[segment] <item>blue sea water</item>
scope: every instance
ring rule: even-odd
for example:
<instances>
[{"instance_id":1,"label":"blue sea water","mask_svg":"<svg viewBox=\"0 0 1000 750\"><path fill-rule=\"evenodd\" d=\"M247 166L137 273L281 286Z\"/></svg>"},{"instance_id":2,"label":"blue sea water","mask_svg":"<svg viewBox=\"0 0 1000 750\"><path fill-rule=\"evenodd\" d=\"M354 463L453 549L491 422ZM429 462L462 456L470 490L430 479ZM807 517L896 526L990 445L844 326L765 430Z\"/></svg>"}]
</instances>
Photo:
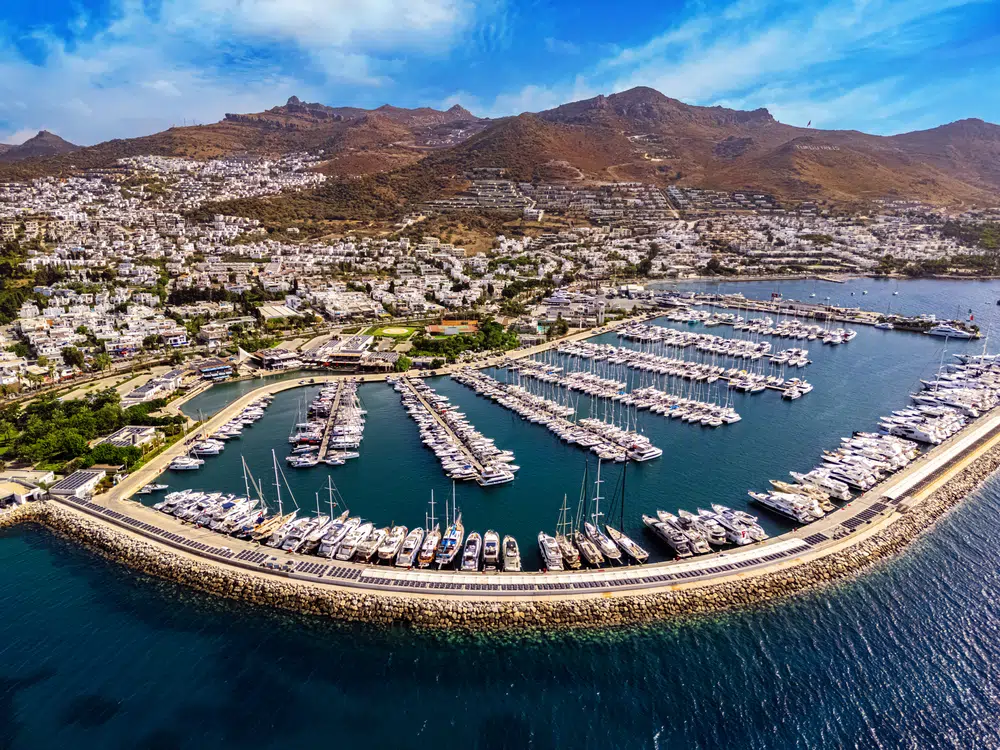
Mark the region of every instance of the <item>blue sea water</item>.
<instances>
[{"instance_id":1,"label":"blue sea water","mask_svg":"<svg viewBox=\"0 0 1000 750\"><path fill-rule=\"evenodd\" d=\"M899 559L849 583L782 603L711 619L589 633L477 638L331 623L215 599L120 568L41 529L26 526L0 533L0 748L258 748L376 746L492 748L919 748L1000 747L1000 552L1000 483L995 478ZM816 461L818 452L851 430L873 426L875 416L904 403L919 377L935 369L945 342L926 337L861 329L855 342L834 349L810 345L815 363L803 372L817 390L791 405L763 393L737 405L744 422L712 431L649 417L642 425L667 455L628 472L628 520L653 507L693 507L716 498L736 505L748 488ZM552 526L563 492L573 499L582 475L582 455L449 380L434 383L455 399L482 430L515 451L523 468L514 484L489 492L463 486L458 491L469 529L492 527L529 541L541 526ZM370 416L361 458L330 473L352 508L385 522L421 520L428 490L450 491L432 455L417 445L415 427L398 405L398 393L375 383L361 392ZM247 435L241 448L252 467L268 466L270 447L282 443L294 414L297 392L289 391ZM952 317L955 300L1000 294L1000 285L909 281L893 299L922 295L918 309ZM240 490L239 452L229 448L205 470L171 480ZM326 481L326 469L288 474L302 504ZM772 282L763 282L758 296L769 296Z\"/></svg>"}]
</instances>

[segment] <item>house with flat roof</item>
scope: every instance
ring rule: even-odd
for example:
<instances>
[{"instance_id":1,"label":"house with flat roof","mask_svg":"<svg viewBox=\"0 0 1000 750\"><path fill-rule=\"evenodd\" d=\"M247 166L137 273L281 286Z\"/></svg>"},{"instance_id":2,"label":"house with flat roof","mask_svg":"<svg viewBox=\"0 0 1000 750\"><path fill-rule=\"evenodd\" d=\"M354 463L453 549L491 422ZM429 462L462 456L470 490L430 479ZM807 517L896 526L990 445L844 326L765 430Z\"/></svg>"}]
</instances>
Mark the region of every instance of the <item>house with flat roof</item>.
<instances>
[{"instance_id":1,"label":"house with flat roof","mask_svg":"<svg viewBox=\"0 0 1000 750\"><path fill-rule=\"evenodd\" d=\"M78 470L53 485L49 489L49 495L56 496L83 498L92 495L95 488L106 475L106 471L102 469L91 468Z\"/></svg>"},{"instance_id":2,"label":"house with flat roof","mask_svg":"<svg viewBox=\"0 0 1000 750\"><path fill-rule=\"evenodd\" d=\"M121 428L114 433L100 440L97 444L109 444L116 447L142 447L156 441L157 433L155 427L149 426L126 426Z\"/></svg>"},{"instance_id":3,"label":"house with flat roof","mask_svg":"<svg viewBox=\"0 0 1000 750\"><path fill-rule=\"evenodd\" d=\"M33 483L19 479L2 479L0 482L0 508L12 505L19 505L31 500L41 497L45 493L42 489Z\"/></svg>"}]
</instances>

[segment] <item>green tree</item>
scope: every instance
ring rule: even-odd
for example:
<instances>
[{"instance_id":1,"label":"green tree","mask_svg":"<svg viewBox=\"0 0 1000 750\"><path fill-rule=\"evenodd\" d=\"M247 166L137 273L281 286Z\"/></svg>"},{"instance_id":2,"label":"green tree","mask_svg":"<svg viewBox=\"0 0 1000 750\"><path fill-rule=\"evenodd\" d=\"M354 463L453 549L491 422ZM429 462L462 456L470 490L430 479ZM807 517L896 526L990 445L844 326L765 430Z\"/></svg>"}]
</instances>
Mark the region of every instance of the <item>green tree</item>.
<instances>
[{"instance_id":1,"label":"green tree","mask_svg":"<svg viewBox=\"0 0 1000 750\"><path fill-rule=\"evenodd\" d=\"M104 352L100 352L93 357L93 367L102 372L110 368L112 363L109 355Z\"/></svg>"},{"instance_id":2,"label":"green tree","mask_svg":"<svg viewBox=\"0 0 1000 750\"><path fill-rule=\"evenodd\" d=\"M412 360L408 357L404 355L401 355L394 364L394 372L404 372L409 370L412 366Z\"/></svg>"},{"instance_id":3,"label":"green tree","mask_svg":"<svg viewBox=\"0 0 1000 750\"><path fill-rule=\"evenodd\" d=\"M75 347L69 346L62 349L61 354L65 363L68 365L77 367L82 369L84 364L84 356L82 352Z\"/></svg>"}]
</instances>

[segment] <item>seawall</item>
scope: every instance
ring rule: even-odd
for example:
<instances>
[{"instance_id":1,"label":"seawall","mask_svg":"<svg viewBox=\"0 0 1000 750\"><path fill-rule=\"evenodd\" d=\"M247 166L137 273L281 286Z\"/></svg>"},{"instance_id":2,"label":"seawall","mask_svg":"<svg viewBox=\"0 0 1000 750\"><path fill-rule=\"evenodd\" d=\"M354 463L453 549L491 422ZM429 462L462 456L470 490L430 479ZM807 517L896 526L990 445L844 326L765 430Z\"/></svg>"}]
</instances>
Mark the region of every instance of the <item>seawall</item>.
<instances>
[{"instance_id":1,"label":"seawall","mask_svg":"<svg viewBox=\"0 0 1000 750\"><path fill-rule=\"evenodd\" d=\"M202 559L140 537L69 506L52 501L31 503L0 514L0 528L21 522L37 522L62 535L76 539L102 555L140 571L219 596L340 620L355 620L381 624L402 623L425 628L477 631L530 630L604 627L710 614L755 606L848 579L899 553L1000 467L1000 445L994 445L978 455L955 460L968 462L918 503L901 503L898 510L863 533L846 538L842 544L812 559L749 574L691 585L674 585L651 591L584 593L576 597L543 597L500 599L464 599L348 590L285 578L278 574L246 570Z\"/></svg>"}]
</instances>

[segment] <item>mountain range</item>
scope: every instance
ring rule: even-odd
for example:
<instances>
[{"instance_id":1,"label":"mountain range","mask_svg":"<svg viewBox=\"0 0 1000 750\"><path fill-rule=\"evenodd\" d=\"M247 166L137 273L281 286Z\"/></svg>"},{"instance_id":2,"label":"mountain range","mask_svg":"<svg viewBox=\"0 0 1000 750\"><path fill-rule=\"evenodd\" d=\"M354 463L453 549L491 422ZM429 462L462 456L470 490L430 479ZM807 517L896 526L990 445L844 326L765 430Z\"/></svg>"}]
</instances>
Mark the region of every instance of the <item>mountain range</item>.
<instances>
[{"instance_id":1,"label":"mountain range","mask_svg":"<svg viewBox=\"0 0 1000 750\"><path fill-rule=\"evenodd\" d=\"M228 114L219 123L171 129L150 136L112 141L81 149L58 139L66 147L17 153L24 145L0 154L0 180L108 166L122 156L152 154L207 158L238 154L276 155L298 150L323 151L322 171L338 178L387 175L395 186L410 180L439 191L458 188L463 174L471 167L503 167L512 178L582 181L631 180L724 190L754 190L793 199L820 199L845 204L879 198L912 198L943 205L997 205L1000 194L1000 126L970 118L931 129L891 136L870 135L858 131L803 128L780 123L765 109L746 111L689 105L642 86L620 93L565 104L550 110L497 119L479 118L458 105L443 111L429 108L407 109L387 105L371 110L306 103L293 96L284 104L256 114ZM403 203L419 191L397 190Z\"/></svg>"}]
</instances>

